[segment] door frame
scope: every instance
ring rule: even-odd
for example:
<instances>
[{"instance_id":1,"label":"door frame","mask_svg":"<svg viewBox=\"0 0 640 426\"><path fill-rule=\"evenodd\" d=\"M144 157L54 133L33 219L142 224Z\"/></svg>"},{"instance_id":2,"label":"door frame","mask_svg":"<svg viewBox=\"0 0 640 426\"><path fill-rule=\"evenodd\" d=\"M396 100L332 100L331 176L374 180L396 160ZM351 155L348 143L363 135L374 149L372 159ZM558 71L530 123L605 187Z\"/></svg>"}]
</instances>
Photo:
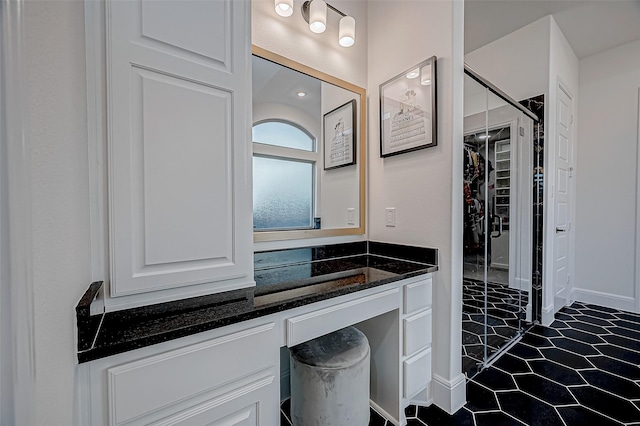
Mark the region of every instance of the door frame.
<instances>
[{"instance_id":1,"label":"door frame","mask_svg":"<svg viewBox=\"0 0 640 426\"><path fill-rule=\"evenodd\" d=\"M0 93L0 210L0 250L2 254L0 258L0 375L0 417L10 425L33 425L36 416L34 410L35 380L35 353L32 267L31 176L30 146L26 126L26 68L24 63L25 47L25 18L26 0L7 0L1 5L0 22Z\"/></svg>"},{"instance_id":2,"label":"door frame","mask_svg":"<svg viewBox=\"0 0 640 426\"><path fill-rule=\"evenodd\" d=\"M570 257L568 261L568 273L570 280L566 285L564 305L570 305L574 300L574 287L573 278L575 274L575 234L573 227L575 223L575 166L576 148L575 137L576 133L575 106L575 98L564 81L557 75L552 98L554 102L549 102L549 111L545 116L549 118L550 132L544 132L552 137L545 137L545 175L544 179L545 191L543 213L544 220L543 243L543 284L542 325L550 325L555 319L555 312L563 307L556 307L556 288L554 279L555 263L555 204L556 200L555 189L557 170L556 152L557 146L556 142L558 130L558 99L561 91L565 93L571 101L570 142L570 163L574 174L570 177L569 188L569 218L571 226L570 231L568 253Z\"/></svg>"},{"instance_id":3,"label":"door frame","mask_svg":"<svg viewBox=\"0 0 640 426\"><path fill-rule=\"evenodd\" d=\"M637 140L638 144L636 169L637 167L636 188L636 212L635 235L635 263L634 267L635 285L634 293L635 303L635 312L640 313L640 86L638 89L638 105Z\"/></svg>"}]
</instances>

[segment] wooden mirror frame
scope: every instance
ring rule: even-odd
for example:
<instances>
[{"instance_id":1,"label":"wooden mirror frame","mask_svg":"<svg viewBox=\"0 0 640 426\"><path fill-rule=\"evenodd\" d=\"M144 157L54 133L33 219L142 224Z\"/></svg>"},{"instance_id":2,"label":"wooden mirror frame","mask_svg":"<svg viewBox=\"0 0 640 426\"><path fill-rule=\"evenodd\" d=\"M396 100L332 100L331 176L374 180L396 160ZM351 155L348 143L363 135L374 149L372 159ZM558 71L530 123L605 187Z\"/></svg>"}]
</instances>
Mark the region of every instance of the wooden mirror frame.
<instances>
[{"instance_id":1,"label":"wooden mirror frame","mask_svg":"<svg viewBox=\"0 0 640 426\"><path fill-rule=\"evenodd\" d=\"M366 226L366 197L366 117L366 89L350 83L262 48L252 45L252 54L262 58L342 88L359 95L360 123L357 136L359 140L357 153L359 172L359 226L351 228L311 229L267 231L254 232L254 242L275 241L313 238L365 234Z\"/></svg>"}]
</instances>

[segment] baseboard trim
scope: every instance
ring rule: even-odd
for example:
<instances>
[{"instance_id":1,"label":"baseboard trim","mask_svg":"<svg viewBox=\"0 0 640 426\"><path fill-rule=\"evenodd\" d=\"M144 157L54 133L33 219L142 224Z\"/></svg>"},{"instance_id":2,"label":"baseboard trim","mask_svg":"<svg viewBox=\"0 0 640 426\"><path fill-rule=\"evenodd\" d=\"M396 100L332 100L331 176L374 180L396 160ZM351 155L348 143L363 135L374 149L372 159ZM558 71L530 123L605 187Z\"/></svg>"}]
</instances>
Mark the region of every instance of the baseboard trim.
<instances>
[{"instance_id":1,"label":"baseboard trim","mask_svg":"<svg viewBox=\"0 0 640 426\"><path fill-rule=\"evenodd\" d=\"M609 293L577 288L573 288L571 300L612 308L631 312L636 312L636 299L632 297L622 296Z\"/></svg>"},{"instance_id":2,"label":"baseboard trim","mask_svg":"<svg viewBox=\"0 0 640 426\"><path fill-rule=\"evenodd\" d=\"M542 308L542 325L546 326L550 326L553 321L555 320L554 311L554 307L553 305L549 305L547 306Z\"/></svg>"},{"instance_id":3,"label":"baseboard trim","mask_svg":"<svg viewBox=\"0 0 640 426\"><path fill-rule=\"evenodd\" d=\"M466 404L466 377L461 373L450 381L443 378L433 373L432 382L432 393L433 403L440 408L450 414L454 413Z\"/></svg>"},{"instance_id":4,"label":"baseboard trim","mask_svg":"<svg viewBox=\"0 0 640 426\"><path fill-rule=\"evenodd\" d=\"M372 400L370 398L370 406L376 411L384 417L391 423L395 426L400 426L400 424L398 420L392 415L382 408L376 403Z\"/></svg>"}]
</instances>

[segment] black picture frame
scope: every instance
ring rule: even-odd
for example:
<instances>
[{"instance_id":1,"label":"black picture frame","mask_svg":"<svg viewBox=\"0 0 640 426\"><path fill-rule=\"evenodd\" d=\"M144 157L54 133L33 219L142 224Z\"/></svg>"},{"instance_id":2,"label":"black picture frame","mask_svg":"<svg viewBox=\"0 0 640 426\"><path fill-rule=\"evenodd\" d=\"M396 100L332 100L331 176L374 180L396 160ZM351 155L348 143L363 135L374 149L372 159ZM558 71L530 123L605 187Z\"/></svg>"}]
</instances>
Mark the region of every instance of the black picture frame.
<instances>
[{"instance_id":1,"label":"black picture frame","mask_svg":"<svg viewBox=\"0 0 640 426\"><path fill-rule=\"evenodd\" d=\"M431 147L437 146L437 57L433 56L390 79L379 86L380 106L380 157L387 157Z\"/></svg>"},{"instance_id":2,"label":"black picture frame","mask_svg":"<svg viewBox=\"0 0 640 426\"><path fill-rule=\"evenodd\" d=\"M324 170L329 170L356 164L357 158L357 121L356 112L357 101L353 99L323 115L323 146Z\"/></svg>"}]
</instances>

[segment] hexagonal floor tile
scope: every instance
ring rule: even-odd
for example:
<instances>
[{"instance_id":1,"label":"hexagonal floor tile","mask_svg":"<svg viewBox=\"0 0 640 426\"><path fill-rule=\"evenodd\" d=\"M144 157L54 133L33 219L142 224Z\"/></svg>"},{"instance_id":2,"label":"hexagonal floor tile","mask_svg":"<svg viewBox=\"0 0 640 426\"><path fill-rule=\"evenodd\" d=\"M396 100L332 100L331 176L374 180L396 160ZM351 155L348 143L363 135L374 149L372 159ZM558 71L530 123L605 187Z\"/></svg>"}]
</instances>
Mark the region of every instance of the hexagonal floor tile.
<instances>
[{"instance_id":1,"label":"hexagonal floor tile","mask_svg":"<svg viewBox=\"0 0 640 426\"><path fill-rule=\"evenodd\" d=\"M577 402L565 386L560 385L537 375L533 374L527 374L525 375L519 375L514 377L519 389L544 401L552 405L565 405L576 404Z\"/></svg>"},{"instance_id":2,"label":"hexagonal floor tile","mask_svg":"<svg viewBox=\"0 0 640 426\"><path fill-rule=\"evenodd\" d=\"M640 421L640 412L636 406L630 401L616 396L591 386L583 386L581 387L573 387L569 388L570 391L581 404L597 412L624 423Z\"/></svg>"},{"instance_id":3,"label":"hexagonal floor tile","mask_svg":"<svg viewBox=\"0 0 640 426\"><path fill-rule=\"evenodd\" d=\"M559 416L553 407L530 396L521 392L502 392L497 395L503 411L507 413L530 426L543 426L558 425L562 424Z\"/></svg>"}]
</instances>

